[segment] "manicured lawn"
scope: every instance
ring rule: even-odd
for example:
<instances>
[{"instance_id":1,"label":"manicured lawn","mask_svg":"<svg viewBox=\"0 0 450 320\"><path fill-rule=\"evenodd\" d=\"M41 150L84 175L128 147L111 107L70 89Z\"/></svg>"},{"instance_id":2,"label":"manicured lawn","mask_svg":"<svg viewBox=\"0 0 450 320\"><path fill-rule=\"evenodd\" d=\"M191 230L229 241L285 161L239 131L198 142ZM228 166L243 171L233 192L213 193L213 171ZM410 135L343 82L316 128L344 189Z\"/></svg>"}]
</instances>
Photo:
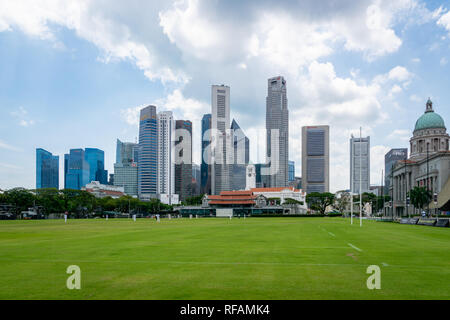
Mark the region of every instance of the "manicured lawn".
<instances>
[{"instance_id":1,"label":"manicured lawn","mask_svg":"<svg viewBox=\"0 0 450 320\"><path fill-rule=\"evenodd\" d=\"M204 218L200 219L165 219L158 223L150 219L140 219L135 222L127 219L93 220L69 220L67 224L62 220L24 221L0 221L0 299L450 299L450 229L366 221L361 229L358 223L352 226L349 220L341 218L258 218L236 219ZM66 270L69 265L78 265L81 269L81 290L68 290L66 286ZM381 290L369 290L366 285L368 265L378 265L381 269Z\"/></svg>"}]
</instances>

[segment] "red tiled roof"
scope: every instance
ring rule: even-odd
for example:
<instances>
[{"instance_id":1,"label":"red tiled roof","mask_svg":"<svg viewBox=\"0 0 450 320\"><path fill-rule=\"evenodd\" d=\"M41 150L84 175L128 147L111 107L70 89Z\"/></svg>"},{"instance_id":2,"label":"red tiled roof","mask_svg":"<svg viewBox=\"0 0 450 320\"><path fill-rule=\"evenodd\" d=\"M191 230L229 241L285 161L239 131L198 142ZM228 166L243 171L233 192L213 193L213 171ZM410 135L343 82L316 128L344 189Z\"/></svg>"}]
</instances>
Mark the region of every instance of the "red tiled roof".
<instances>
[{"instance_id":1,"label":"red tiled roof","mask_svg":"<svg viewBox=\"0 0 450 320\"><path fill-rule=\"evenodd\" d=\"M240 190L238 191L223 191L219 194L222 196L229 196L246 195L252 195L253 192L250 190Z\"/></svg>"},{"instance_id":2,"label":"red tiled roof","mask_svg":"<svg viewBox=\"0 0 450 320\"><path fill-rule=\"evenodd\" d=\"M295 192L299 192L300 190L293 187L278 187L274 188L253 188L252 187L251 192L280 192L287 189Z\"/></svg>"},{"instance_id":3,"label":"red tiled roof","mask_svg":"<svg viewBox=\"0 0 450 320\"><path fill-rule=\"evenodd\" d=\"M251 200L235 201L236 200L226 201L219 201L215 200L217 201L211 201L208 203L213 204L255 204L255 201Z\"/></svg>"}]
</instances>

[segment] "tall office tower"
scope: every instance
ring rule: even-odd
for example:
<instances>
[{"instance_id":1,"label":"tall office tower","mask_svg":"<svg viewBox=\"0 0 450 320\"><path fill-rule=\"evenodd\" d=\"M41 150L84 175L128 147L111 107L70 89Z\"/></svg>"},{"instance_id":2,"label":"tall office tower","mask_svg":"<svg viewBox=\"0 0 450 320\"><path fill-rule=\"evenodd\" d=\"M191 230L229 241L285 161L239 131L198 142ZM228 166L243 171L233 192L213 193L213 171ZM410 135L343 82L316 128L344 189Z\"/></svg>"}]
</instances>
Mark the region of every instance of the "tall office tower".
<instances>
[{"instance_id":1,"label":"tall office tower","mask_svg":"<svg viewBox=\"0 0 450 320\"><path fill-rule=\"evenodd\" d=\"M248 164L246 168L246 185L245 190L249 190L253 188L256 188L256 168L254 164Z\"/></svg>"},{"instance_id":2,"label":"tall office tower","mask_svg":"<svg viewBox=\"0 0 450 320\"><path fill-rule=\"evenodd\" d=\"M267 149L266 147L267 163L270 163L270 187L286 187L288 184L288 169L289 147L289 117L288 104L286 92L286 82L283 77L278 76L273 78L268 79L268 94L266 100L266 129L267 133L266 137Z\"/></svg>"},{"instance_id":3,"label":"tall office tower","mask_svg":"<svg viewBox=\"0 0 450 320\"><path fill-rule=\"evenodd\" d=\"M132 196L138 196L138 166L136 161L135 163L135 157L137 157L135 151L138 145L134 143L127 142L123 142L117 139L116 150L116 162L114 165L114 185L123 187L126 194Z\"/></svg>"},{"instance_id":4,"label":"tall office tower","mask_svg":"<svg viewBox=\"0 0 450 320\"><path fill-rule=\"evenodd\" d=\"M192 166L192 180L192 194L193 196L201 194L200 191L200 187L201 173L200 166L197 164L193 163Z\"/></svg>"},{"instance_id":5,"label":"tall office tower","mask_svg":"<svg viewBox=\"0 0 450 320\"><path fill-rule=\"evenodd\" d=\"M295 162L293 161L289 161L288 164L288 173L289 171L288 177L288 181L291 182L295 180Z\"/></svg>"},{"instance_id":6,"label":"tall office tower","mask_svg":"<svg viewBox=\"0 0 450 320\"><path fill-rule=\"evenodd\" d=\"M54 188L59 189L59 156L54 156L49 152L41 148L36 148L36 189L47 188Z\"/></svg>"},{"instance_id":7,"label":"tall office tower","mask_svg":"<svg viewBox=\"0 0 450 320\"><path fill-rule=\"evenodd\" d=\"M329 192L329 126L310 126L302 128L302 187L307 193L316 192Z\"/></svg>"},{"instance_id":8,"label":"tall office tower","mask_svg":"<svg viewBox=\"0 0 450 320\"><path fill-rule=\"evenodd\" d=\"M192 161L192 122L188 120L175 120L175 155L176 159L175 170L175 193L179 195L180 201L184 201L187 198L193 196L192 189L193 170Z\"/></svg>"},{"instance_id":9,"label":"tall office tower","mask_svg":"<svg viewBox=\"0 0 450 320\"><path fill-rule=\"evenodd\" d=\"M392 170L397 161L402 160L404 160L408 158L408 149L406 148L394 148L396 149L391 149L385 156L385 184L384 193L385 195L389 195L389 189L391 185L392 175Z\"/></svg>"},{"instance_id":10,"label":"tall office tower","mask_svg":"<svg viewBox=\"0 0 450 320\"><path fill-rule=\"evenodd\" d=\"M108 184L108 172L104 168L104 151L96 148L85 148L85 156L86 160L89 164L90 171L89 178L89 182L98 181L102 184Z\"/></svg>"},{"instance_id":11,"label":"tall office tower","mask_svg":"<svg viewBox=\"0 0 450 320\"><path fill-rule=\"evenodd\" d=\"M361 193L368 192L370 191L370 137L360 138L355 138L352 134L350 141L350 191L353 193L360 193L360 183L361 185Z\"/></svg>"},{"instance_id":12,"label":"tall office tower","mask_svg":"<svg viewBox=\"0 0 450 320\"><path fill-rule=\"evenodd\" d=\"M227 154L227 149L231 151L232 149L232 139L229 128L230 128L230 90L229 86L221 85L212 85L212 110L211 127L212 131L211 136L212 158L211 162L212 166L211 183L212 194L217 195L222 191L227 191L231 190L230 177L230 169L231 165L230 160L230 154Z\"/></svg>"},{"instance_id":13,"label":"tall office tower","mask_svg":"<svg viewBox=\"0 0 450 320\"><path fill-rule=\"evenodd\" d=\"M233 135L233 161L231 175L231 190L245 190L246 186L246 169L249 162L249 140L244 133L236 121L233 119L231 126L231 131Z\"/></svg>"},{"instance_id":14,"label":"tall office tower","mask_svg":"<svg viewBox=\"0 0 450 320\"><path fill-rule=\"evenodd\" d=\"M202 119L201 126L202 137L201 146L201 160L201 173L200 192L204 194L211 194L211 177L210 152L208 152L211 141L210 128L211 130L211 114L205 114Z\"/></svg>"},{"instance_id":15,"label":"tall office tower","mask_svg":"<svg viewBox=\"0 0 450 320\"><path fill-rule=\"evenodd\" d=\"M267 188L270 186L270 182L271 176L266 174L267 171L268 173L270 168L268 164L262 163L264 164L255 164L255 180L256 188Z\"/></svg>"},{"instance_id":16,"label":"tall office tower","mask_svg":"<svg viewBox=\"0 0 450 320\"><path fill-rule=\"evenodd\" d=\"M65 188L70 189L75 189L79 190L83 187L90 182L90 168L89 164L86 160L85 151L82 149L71 149L69 154L65 154L65 169L64 167L65 175Z\"/></svg>"},{"instance_id":17,"label":"tall office tower","mask_svg":"<svg viewBox=\"0 0 450 320\"><path fill-rule=\"evenodd\" d=\"M158 132L158 160L157 193L160 198L161 202L168 204L178 204L178 197L175 193L175 150L174 146L175 138L175 125L172 112L169 111L158 112L157 118Z\"/></svg>"},{"instance_id":18,"label":"tall office tower","mask_svg":"<svg viewBox=\"0 0 450 320\"><path fill-rule=\"evenodd\" d=\"M138 192L139 198L146 200L157 197L157 188L158 156L158 131L156 107L151 105L144 108L140 111L139 138L139 144L138 177Z\"/></svg>"}]
</instances>

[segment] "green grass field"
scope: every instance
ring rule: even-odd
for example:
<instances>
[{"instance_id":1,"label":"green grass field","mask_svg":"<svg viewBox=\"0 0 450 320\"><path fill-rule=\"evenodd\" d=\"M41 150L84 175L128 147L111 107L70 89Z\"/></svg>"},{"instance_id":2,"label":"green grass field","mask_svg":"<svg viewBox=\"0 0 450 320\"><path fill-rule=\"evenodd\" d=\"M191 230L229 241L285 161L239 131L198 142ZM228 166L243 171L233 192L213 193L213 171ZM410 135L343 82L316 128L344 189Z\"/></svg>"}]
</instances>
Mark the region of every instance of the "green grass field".
<instances>
[{"instance_id":1,"label":"green grass field","mask_svg":"<svg viewBox=\"0 0 450 320\"><path fill-rule=\"evenodd\" d=\"M352 226L347 218L262 218L234 219L205 218L201 219L166 219L158 223L151 219L141 219L137 221L116 219L104 220L69 220L67 224L62 220L22 221L0 221L0 299L450 299L450 228L438 228L366 221L361 229L358 222ZM66 267L77 264L81 269L81 290L67 290L66 285ZM366 285L368 265L378 265L381 269L381 290L369 290Z\"/></svg>"}]
</instances>

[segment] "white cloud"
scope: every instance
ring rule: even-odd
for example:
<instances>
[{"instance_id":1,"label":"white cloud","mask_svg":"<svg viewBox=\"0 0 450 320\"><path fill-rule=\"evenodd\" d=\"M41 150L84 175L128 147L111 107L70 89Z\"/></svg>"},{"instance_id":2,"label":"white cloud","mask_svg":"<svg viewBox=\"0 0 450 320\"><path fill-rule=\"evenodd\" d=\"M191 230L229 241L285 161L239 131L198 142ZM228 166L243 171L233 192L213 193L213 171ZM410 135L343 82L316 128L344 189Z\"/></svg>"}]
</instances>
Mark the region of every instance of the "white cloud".
<instances>
[{"instance_id":1,"label":"white cloud","mask_svg":"<svg viewBox=\"0 0 450 320\"><path fill-rule=\"evenodd\" d=\"M6 163L1 163L0 161L0 168L2 168L10 170L20 170L23 168L15 165L14 165Z\"/></svg>"},{"instance_id":2,"label":"white cloud","mask_svg":"<svg viewBox=\"0 0 450 320\"><path fill-rule=\"evenodd\" d=\"M448 31L450 32L450 11L446 13L442 15L441 15L437 22L437 26L438 25L444 28ZM436 15L437 17L441 12L441 11Z\"/></svg>"},{"instance_id":3,"label":"white cloud","mask_svg":"<svg viewBox=\"0 0 450 320\"><path fill-rule=\"evenodd\" d=\"M442 57L440 60L440 64L441 66L445 66L448 62L447 58L446 57Z\"/></svg>"},{"instance_id":4,"label":"white cloud","mask_svg":"<svg viewBox=\"0 0 450 320\"><path fill-rule=\"evenodd\" d=\"M410 139L412 134L410 130L402 129L396 129L390 133L387 137L389 139L395 141L405 143L403 142L408 142Z\"/></svg>"},{"instance_id":5,"label":"white cloud","mask_svg":"<svg viewBox=\"0 0 450 320\"><path fill-rule=\"evenodd\" d=\"M29 119L28 113L27 110L22 107L19 107L17 111L14 111L10 112L11 116L12 116L17 119L18 119L18 123L20 126L27 127L32 125L36 122L32 119Z\"/></svg>"},{"instance_id":6,"label":"white cloud","mask_svg":"<svg viewBox=\"0 0 450 320\"><path fill-rule=\"evenodd\" d=\"M20 152L23 151L23 150L14 146L10 145L5 142L1 140L0 141L0 149L5 149L7 150Z\"/></svg>"},{"instance_id":7,"label":"white cloud","mask_svg":"<svg viewBox=\"0 0 450 320\"><path fill-rule=\"evenodd\" d=\"M402 88L399 85L395 84L391 89L389 93L389 96L392 97L397 94L401 92L402 92Z\"/></svg>"},{"instance_id":8,"label":"white cloud","mask_svg":"<svg viewBox=\"0 0 450 320\"><path fill-rule=\"evenodd\" d=\"M382 172L385 168L384 158L385 154L392 148L385 146L381 145L371 147L370 153L371 151L370 158L371 174L370 178L371 180L371 184L380 185L381 183Z\"/></svg>"}]
</instances>

